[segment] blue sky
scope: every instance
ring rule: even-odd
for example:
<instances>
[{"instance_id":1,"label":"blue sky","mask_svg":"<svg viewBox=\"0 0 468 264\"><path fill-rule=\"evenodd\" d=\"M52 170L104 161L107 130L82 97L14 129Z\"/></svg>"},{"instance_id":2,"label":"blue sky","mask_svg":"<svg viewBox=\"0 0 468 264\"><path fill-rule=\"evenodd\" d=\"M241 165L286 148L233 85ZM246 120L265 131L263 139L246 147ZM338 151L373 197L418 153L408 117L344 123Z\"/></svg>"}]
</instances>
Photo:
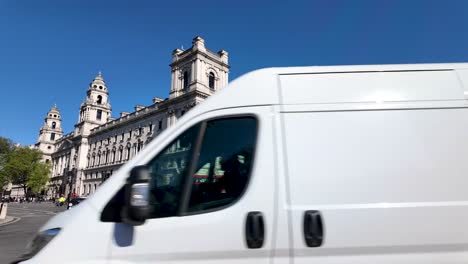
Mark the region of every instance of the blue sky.
<instances>
[{"instance_id":1,"label":"blue sky","mask_svg":"<svg viewBox=\"0 0 468 264\"><path fill-rule=\"evenodd\" d=\"M336 1L332 0L282 1L246 1L242 0L222 1L128 1L0 0L0 136L10 138L22 144L34 144L46 113L55 102L59 108L63 118L63 126L66 133L71 131L78 118L79 106L84 98L87 86L100 69L109 88L114 117L123 111L131 111L136 104L149 105L154 96L166 98L169 90L171 53L174 48L190 47L192 38L199 35L205 39L207 47L214 51L224 49L229 52L231 69L230 76L232 80L249 71L263 67L282 66L409 63L450 62L468 62L468 1L406 1Z\"/></svg>"}]
</instances>

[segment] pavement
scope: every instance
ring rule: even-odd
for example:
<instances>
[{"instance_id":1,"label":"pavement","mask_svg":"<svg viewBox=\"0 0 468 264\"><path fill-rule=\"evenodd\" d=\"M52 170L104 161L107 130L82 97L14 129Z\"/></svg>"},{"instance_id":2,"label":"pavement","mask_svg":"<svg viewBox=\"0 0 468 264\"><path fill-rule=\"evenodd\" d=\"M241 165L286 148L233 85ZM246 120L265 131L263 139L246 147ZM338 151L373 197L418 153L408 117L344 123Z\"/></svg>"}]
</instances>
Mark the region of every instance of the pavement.
<instances>
[{"instance_id":1,"label":"pavement","mask_svg":"<svg viewBox=\"0 0 468 264\"><path fill-rule=\"evenodd\" d=\"M7 214L9 221L3 220L0 224L0 263L9 263L22 254L26 246L32 239L35 235L40 227L46 223L52 216L66 209L66 206L58 207L51 203L9 203Z\"/></svg>"}]
</instances>

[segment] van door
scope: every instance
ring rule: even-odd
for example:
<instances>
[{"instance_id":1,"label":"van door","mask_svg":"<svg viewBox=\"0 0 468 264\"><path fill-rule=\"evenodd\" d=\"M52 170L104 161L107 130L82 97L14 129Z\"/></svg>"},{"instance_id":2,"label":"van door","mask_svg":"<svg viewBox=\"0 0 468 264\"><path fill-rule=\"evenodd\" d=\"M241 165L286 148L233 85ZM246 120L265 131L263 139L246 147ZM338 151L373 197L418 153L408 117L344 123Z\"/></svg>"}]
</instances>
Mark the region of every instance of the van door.
<instances>
[{"instance_id":1,"label":"van door","mask_svg":"<svg viewBox=\"0 0 468 264\"><path fill-rule=\"evenodd\" d=\"M400 263L464 263L468 258L468 142L465 138L468 132L468 108L438 109L400 109L396 110L307 112L307 106L301 106L303 111L291 111L286 107L282 114L284 125L289 193L289 212L292 223L290 231L294 250L294 263Z\"/></svg>"},{"instance_id":2,"label":"van door","mask_svg":"<svg viewBox=\"0 0 468 264\"><path fill-rule=\"evenodd\" d=\"M248 108L214 111L195 118L184 124L179 124L180 128L147 164L151 174L151 189L150 200L152 207L151 217L142 226L132 226L121 223L115 223L111 253L111 263L254 263L268 263L274 249L271 241L274 236L274 225L275 173L271 162L273 158L272 144L273 146L271 111L271 107L254 107Z\"/></svg>"}]
</instances>

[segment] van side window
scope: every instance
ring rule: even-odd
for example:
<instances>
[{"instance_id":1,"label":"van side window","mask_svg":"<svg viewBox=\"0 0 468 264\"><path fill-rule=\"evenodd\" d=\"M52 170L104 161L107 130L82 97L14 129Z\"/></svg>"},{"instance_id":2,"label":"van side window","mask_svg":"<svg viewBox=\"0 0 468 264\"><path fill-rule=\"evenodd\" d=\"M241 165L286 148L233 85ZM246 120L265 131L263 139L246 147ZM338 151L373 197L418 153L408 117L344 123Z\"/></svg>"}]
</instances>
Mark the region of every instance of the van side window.
<instances>
[{"instance_id":1,"label":"van side window","mask_svg":"<svg viewBox=\"0 0 468 264\"><path fill-rule=\"evenodd\" d=\"M192 187L188 209L190 213L222 207L227 205L233 202L239 198L245 190L251 171L257 131L257 123L255 118L251 117L242 117L208 121L204 135L196 168L192 178Z\"/></svg>"},{"instance_id":2,"label":"van side window","mask_svg":"<svg viewBox=\"0 0 468 264\"><path fill-rule=\"evenodd\" d=\"M235 118L226 118L202 122L187 130L173 141L151 161L147 165L151 175L151 189L150 194L151 218L158 218L191 214L224 207L236 201L242 194L246 188L252 166L257 130L257 120L252 117L237 117Z\"/></svg>"},{"instance_id":3,"label":"van side window","mask_svg":"<svg viewBox=\"0 0 468 264\"><path fill-rule=\"evenodd\" d=\"M180 200L183 189L185 175L187 175L188 165L191 161L193 149L198 134L199 126L195 126L184 132L169 145L147 165L151 174L151 186L150 203L152 206L151 218L155 218L173 216L177 215Z\"/></svg>"}]
</instances>

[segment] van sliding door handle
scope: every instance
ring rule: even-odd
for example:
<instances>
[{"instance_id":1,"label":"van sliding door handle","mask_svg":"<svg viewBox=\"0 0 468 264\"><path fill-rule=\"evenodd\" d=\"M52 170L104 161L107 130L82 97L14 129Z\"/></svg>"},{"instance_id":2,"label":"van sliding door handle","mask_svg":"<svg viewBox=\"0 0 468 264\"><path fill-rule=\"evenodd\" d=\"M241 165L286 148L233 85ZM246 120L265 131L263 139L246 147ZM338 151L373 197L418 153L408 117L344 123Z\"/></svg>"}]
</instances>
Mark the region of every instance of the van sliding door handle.
<instances>
[{"instance_id":1,"label":"van sliding door handle","mask_svg":"<svg viewBox=\"0 0 468 264\"><path fill-rule=\"evenodd\" d=\"M246 222L245 225L245 232L246 240L248 248L260 248L263 246L264 238L264 223L263 214L260 212L249 212L247 216Z\"/></svg>"},{"instance_id":2,"label":"van sliding door handle","mask_svg":"<svg viewBox=\"0 0 468 264\"><path fill-rule=\"evenodd\" d=\"M322 218L320 212L315 210L309 210L304 213L303 226L304 237L307 247L318 247L322 245L323 239L323 229Z\"/></svg>"}]
</instances>

